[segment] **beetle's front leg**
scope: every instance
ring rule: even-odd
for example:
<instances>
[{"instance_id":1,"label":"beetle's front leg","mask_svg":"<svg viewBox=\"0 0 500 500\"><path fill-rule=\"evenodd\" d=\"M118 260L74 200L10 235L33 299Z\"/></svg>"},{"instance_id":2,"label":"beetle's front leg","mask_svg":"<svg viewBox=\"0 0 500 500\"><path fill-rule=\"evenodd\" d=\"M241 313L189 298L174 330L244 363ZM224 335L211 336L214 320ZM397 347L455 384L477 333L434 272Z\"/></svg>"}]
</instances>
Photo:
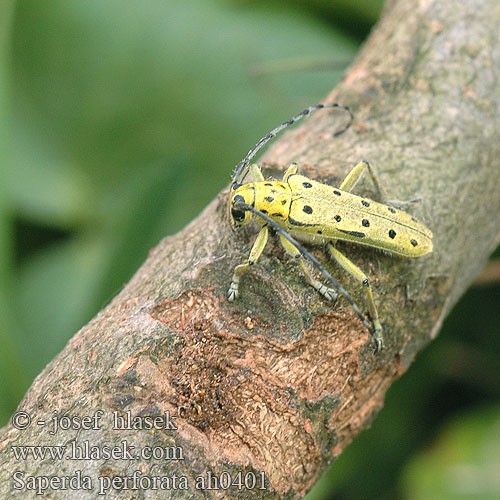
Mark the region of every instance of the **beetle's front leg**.
<instances>
[{"instance_id":1,"label":"beetle's front leg","mask_svg":"<svg viewBox=\"0 0 500 500\"><path fill-rule=\"evenodd\" d=\"M297 174L299 172L299 168L297 164L298 163L292 163L286 170L283 176L282 180L283 182L287 182L290 176Z\"/></svg>"},{"instance_id":2,"label":"beetle's front leg","mask_svg":"<svg viewBox=\"0 0 500 500\"><path fill-rule=\"evenodd\" d=\"M263 251L268 239L268 229L267 224L262 227L252 247L248 260L244 263L236 266L233 275L231 284L228 291L228 301L232 302L239 297L239 284L241 276L245 271L259 259Z\"/></svg>"}]
</instances>

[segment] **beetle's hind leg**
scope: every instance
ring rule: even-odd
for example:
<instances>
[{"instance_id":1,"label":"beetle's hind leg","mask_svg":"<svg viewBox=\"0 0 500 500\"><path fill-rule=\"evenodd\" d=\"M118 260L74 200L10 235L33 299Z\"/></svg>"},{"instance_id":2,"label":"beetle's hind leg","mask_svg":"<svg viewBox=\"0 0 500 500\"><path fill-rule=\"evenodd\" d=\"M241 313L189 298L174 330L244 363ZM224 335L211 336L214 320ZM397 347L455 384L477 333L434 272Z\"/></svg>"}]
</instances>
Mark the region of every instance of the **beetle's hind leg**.
<instances>
[{"instance_id":1,"label":"beetle's hind leg","mask_svg":"<svg viewBox=\"0 0 500 500\"><path fill-rule=\"evenodd\" d=\"M287 239L280 235L280 240L287 253L296 259L301 267L305 275L307 282L313 287L322 295L329 300L337 300L337 293L333 289L328 287L320 282L313 277L304 260L302 253L291 243Z\"/></svg>"},{"instance_id":2,"label":"beetle's hind leg","mask_svg":"<svg viewBox=\"0 0 500 500\"><path fill-rule=\"evenodd\" d=\"M328 242L327 247L330 255L337 263L357 280L363 284L366 290L370 316L373 323L373 333L377 346L378 351L382 349L383 345L383 330L379 319L377 310L374 301L369 279L363 271L346 257L336 248L332 242Z\"/></svg>"}]
</instances>

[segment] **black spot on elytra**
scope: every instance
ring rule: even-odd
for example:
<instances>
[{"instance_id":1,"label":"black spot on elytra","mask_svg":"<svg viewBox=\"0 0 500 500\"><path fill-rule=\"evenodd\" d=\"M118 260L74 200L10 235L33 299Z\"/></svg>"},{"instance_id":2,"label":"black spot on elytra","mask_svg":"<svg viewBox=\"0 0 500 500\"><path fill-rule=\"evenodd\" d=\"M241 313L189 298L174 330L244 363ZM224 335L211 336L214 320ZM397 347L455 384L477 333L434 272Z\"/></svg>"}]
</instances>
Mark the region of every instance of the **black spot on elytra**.
<instances>
[{"instance_id":1,"label":"black spot on elytra","mask_svg":"<svg viewBox=\"0 0 500 500\"><path fill-rule=\"evenodd\" d=\"M362 221L362 225L365 227L369 227L370 226L370 222L366 219L363 219Z\"/></svg>"},{"instance_id":2,"label":"black spot on elytra","mask_svg":"<svg viewBox=\"0 0 500 500\"><path fill-rule=\"evenodd\" d=\"M321 234L324 232L321 230L317 230L317 234Z\"/></svg>"},{"instance_id":3,"label":"black spot on elytra","mask_svg":"<svg viewBox=\"0 0 500 500\"><path fill-rule=\"evenodd\" d=\"M341 232L352 236L360 238L364 238L366 235L365 233L354 231L350 231L341 229L337 229Z\"/></svg>"},{"instance_id":4,"label":"black spot on elytra","mask_svg":"<svg viewBox=\"0 0 500 500\"><path fill-rule=\"evenodd\" d=\"M338 196L341 196L341 192L337 190L334 190L333 193Z\"/></svg>"},{"instance_id":5,"label":"black spot on elytra","mask_svg":"<svg viewBox=\"0 0 500 500\"><path fill-rule=\"evenodd\" d=\"M318 226L318 224L312 223L306 223L299 221L296 220L289 216L288 218L288 222L293 225L295 226L304 227L311 227Z\"/></svg>"},{"instance_id":6,"label":"black spot on elytra","mask_svg":"<svg viewBox=\"0 0 500 500\"><path fill-rule=\"evenodd\" d=\"M268 213L267 210L264 209L260 211L264 214L267 214Z\"/></svg>"},{"instance_id":7,"label":"black spot on elytra","mask_svg":"<svg viewBox=\"0 0 500 500\"><path fill-rule=\"evenodd\" d=\"M415 247L419 244L418 243L416 240L412 239L411 238L410 243L413 244L411 245Z\"/></svg>"},{"instance_id":8,"label":"black spot on elytra","mask_svg":"<svg viewBox=\"0 0 500 500\"><path fill-rule=\"evenodd\" d=\"M338 222L340 222L342 219L340 215L335 215L334 219Z\"/></svg>"},{"instance_id":9,"label":"black spot on elytra","mask_svg":"<svg viewBox=\"0 0 500 500\"><path fill-rule=\"evenodd\" d=\"M362 202L361 202L363 206L368 207L370 206L370 203L368 201L362 200Z\"/></svg>"},{"instance_id":10,"label":"black spot on elytra","mask_svg":"<svg viewBox=\"0 0 500 500\"><path fill-rule=\"evenodd\" d=\"M283 205L287 204L286 203L286 200L282 200L281 203Z\"/></svg>"},{"instance_id":11,"label":"black spot on elytra","mask_svg":"<svg viewBox=\"0 0 500 500\"><path fill-rule=\"evenodd\" d=\"M396 212L396 210L394 208L390 207L388 207L389 212L393 213L394 215Z\"/></svg>"},{"instance_id":12,"label":"black spot on elytra","mask_svg":"<svg viewBox=\"0 0 500 500\"><path fill-rule=\"evenodd\" d=\"M264 198L265 200L266 201L270 203L275 200L274 199L272 196L269 196Z\"/></svg>"},{"instance_id":13,"label":"black spot on elytra","mask_svg":"<svg viewBox=\"0 0 500 500\"><path fill-rule=\"evenodd\" d=\"M304 213L308 214L312 214L313 210L311 206L305 205L303 208Z\"/></svg>"},{"instance_id":14,"label":"black spot on elytra","mask_svg":"<svg viewBox=\"0 0 500 500\"><path fill-rule=\"evenodd\" d=\"M390 230L389 230L388 234L391 239L394 239L396 235L396 232L392 229Z\"/></svg>"},{"instance_id":15,"label":"black spot on elytra","mask_svg":"<svg viewBox=\"0 0 500 500\"><path fill-rule=\"evenodd\" d=\"M312 184L308 182L303 182L303 187L306 188L311 188L312 186Z\"/></svg>"}]
</instances>

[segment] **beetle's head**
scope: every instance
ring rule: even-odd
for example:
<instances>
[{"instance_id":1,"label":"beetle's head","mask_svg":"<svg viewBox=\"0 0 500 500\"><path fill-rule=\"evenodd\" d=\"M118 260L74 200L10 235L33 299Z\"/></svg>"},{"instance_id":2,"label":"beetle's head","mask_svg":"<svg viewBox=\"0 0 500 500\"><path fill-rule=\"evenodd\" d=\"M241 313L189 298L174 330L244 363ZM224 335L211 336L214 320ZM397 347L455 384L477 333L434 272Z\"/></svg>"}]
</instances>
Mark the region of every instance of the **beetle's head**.
<instances>
[{"instance_id":1,"label":"beetle's head","mask_svg":"<svg viewBox=\"0 0 500 500\"><path fill-rule=\"evenodd\" d=\"M237 227L245 225L253 218L253 214L249 211L242 208L242 207L238 205L243 203L254 207L255 199L255 187L251 184L245 184L241 185L235 184L231 187L229 210L232 224Z\"/></svg>"}]
</instances>

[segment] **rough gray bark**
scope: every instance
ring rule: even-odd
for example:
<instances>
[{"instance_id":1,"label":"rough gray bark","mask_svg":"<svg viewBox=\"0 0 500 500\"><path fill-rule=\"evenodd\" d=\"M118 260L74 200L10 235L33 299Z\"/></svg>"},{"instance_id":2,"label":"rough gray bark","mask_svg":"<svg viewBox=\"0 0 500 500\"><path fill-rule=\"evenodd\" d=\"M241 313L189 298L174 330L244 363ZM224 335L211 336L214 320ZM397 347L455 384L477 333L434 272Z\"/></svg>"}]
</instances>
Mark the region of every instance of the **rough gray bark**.
<instances>
[{"instance_id":1,"label":"rough gray bark","mask_svg":"<svg viewBox=\"0 0 500 500\"><path fill-rule=\"evenodd\" d=\"M18 469L35 476L72 475L79 469L94 480L94 491L55 491L52 498L95 498L98 477L129 476L138 470L144 476L185 476L191 489L111 491L109 498L298 498L306 492L325 468L375 416L392 381L405 371L416 354L436 335L444 316L480 271L499 240L500 222L500 107L500 4L495 0L393 0L342 83L328 98L352 106L356 118L350 132L332 139L341 118L333 112L318 112L301 126L279 138L265 159L276 171L297 160L308 175L337 184L357 161L365 158L375 165L390 198L421 201L409 210L433 229L435 249L429 256L415 260L396 259L361 247L346 247L350 256L372 277L387 344L384 351L374 354L368 333L343 301L333 309L305 284L302 276L275 243L243 280L240 301L230 305L224 298L234 266L245 259L255 233L250 230L234 237L226 218L226 193L222 193L204 212L181 232L160 242L124 290L68 343L66 347L37 378L18 408L32 416L32 425L21 431L9 424L0 432L0 497L27 498L27 491L15 492L11 475ZM73 440L92 445L119 445L124 439L137 450L145 446L182 446L185 460L15 460L11 446L69 443ZM195 477L208 473L265 472L267 490L196 490ZM156 415L168 410L174 416L182 406L175 430L111 430L110 412ZM72 416L93 415L99 408L105 412L99 430L61 430L53 435L34 421L58 413ZM362 290L346 274L333 270L358 303L365 304ZM367 180L358 189L370 196L372 188Z\"/></svg>"}]
</instances>

